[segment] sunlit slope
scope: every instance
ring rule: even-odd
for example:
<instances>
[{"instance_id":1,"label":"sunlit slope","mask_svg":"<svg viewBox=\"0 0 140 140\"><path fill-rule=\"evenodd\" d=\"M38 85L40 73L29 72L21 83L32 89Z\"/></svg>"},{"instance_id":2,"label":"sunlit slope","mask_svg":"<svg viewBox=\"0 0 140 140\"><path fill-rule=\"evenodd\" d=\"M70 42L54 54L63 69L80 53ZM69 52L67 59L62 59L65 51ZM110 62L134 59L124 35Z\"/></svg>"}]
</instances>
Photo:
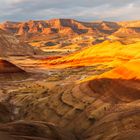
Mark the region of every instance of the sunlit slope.
<instances>
[{"instance_id":1,"label":"sunlit slope","mask_svg":"<svg viewBox=\"0 0 140 140\"><path fill-rule=\"evenodd\" d=\"M97 79L103 79L105 78L114 80L112 79L122 79L129 80L133 79L138 80L140 79L140 59L134 59L136 60L129 61L126 63L116 67L113 69L100 75L95 75L87 78L79 82L83 82Z\"/></svg>"},{"instance_id":2,"label":"sunlit slope","mask_svg":"<svg viewBox=\"0 0 140 140\"><path fill-rule=\"evenodd\" d=\"M138 60L130 61L127 63L118 67L117 67L111 71L108 72L103 74L102 76L101 74L101 77L114 78L130 79L140 79L140 59L136 59Z\"/></svg>"},{"instance_id":3,"label":"sunlit slope","mask_svg":"<svg viewBox=\"0 0 140 140\"><path fill-rule=\"evenodd\" d=\"M63 57L52 61L47 62L47 64L57 67L61 67L78 66L88 66L98 64L105 64L112 67L117 66L121 64L123 64L131 60L139 59L140 57L140 42L133 44L128 45L124 45L119 42L113 42L105 41L105 42L93 46L82 50L82 51L77 52L68 56Z\"/></svg>"}]
</instances>

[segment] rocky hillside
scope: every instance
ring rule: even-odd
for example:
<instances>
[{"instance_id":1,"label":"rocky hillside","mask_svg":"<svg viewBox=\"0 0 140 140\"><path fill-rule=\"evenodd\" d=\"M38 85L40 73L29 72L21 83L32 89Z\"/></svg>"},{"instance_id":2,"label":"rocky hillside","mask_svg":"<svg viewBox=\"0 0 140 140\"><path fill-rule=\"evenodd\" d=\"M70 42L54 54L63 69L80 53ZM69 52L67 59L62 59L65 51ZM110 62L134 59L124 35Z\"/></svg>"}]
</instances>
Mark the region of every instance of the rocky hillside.
<instances>
[{"instance_id":1,"label":"rocky hillside","mask_svg":"<svg viewBox=\"0 0 140 140\"><path fill-rule=\"evenodd\" d=\"M5 124L0 126L0 137L4 140L60 140L76 140L76 138L73 134L68 132L65 130L48 123L43 122L39 121L19 121L17 122Z\"/></svg>"},{"instance_id":2,"label":"rocky hillside","mask_svg":"<svg viewBox=\"0 0 140 140\"><path fill-rule=\"evenodd\" d=\"M56 137L57 136L63 136L62 140L68 139L69 138L74 139L74 136L79 140L97 140L101 139L110 140L114 139L117 140L138 140L140 131L139 125L140 107L139 101L140 99L140 83L139 79L134 79L134 77L138 77L139 71L139 64L136 70L135 63L129 63L124 66L126 70L124 71L127 73L124 77L124 73L120 73L120 71L115 69L111 70L109 76L107 73L99 75L97 75L89 80L86 80L77 84L73 82L64 84L64 80L60 85L56 84L52 89L47 83L48 88L43 88L43 91L39 90L39 87L28 87L24 90L25 89L14 91L8 94L11 95L10 101L18 108L20 108L17 114L18 119L25 120L27 121L6 124L0 127L0 131L8 132L12 136L13 133L16 138L22 137L26 140L30 137L34 140L36 137L43 138L40 140L43 140L47 137L51 137L51 134ZM47 122L51 124L40 122L33 122L30 120L37 120ZM67 134L62 128L63 128L69 132L69 136ZM132 66L131 70L128 69L128 65ZM132 76L128 80L128 74ZM113 77L108 77L111 75L116 75ZM37 90L36 92L33 92L32 89ZM73 136L70 137L70 134L73 134Z\"/></svg>"},{"instance_id":3,"label":"rocky hillside","mask_svg":"<svg viewBox=\"0 0 140 140\"><path fill-rule=\"evenodd\" d=\"M39 54L42 52L39 49L31 47L31 46L25 43L20 42L15 36L11 34L4 31L0 30L0 56L14 55L18 56L19 55L34 55Z\"/></svg>"}]
</instances>

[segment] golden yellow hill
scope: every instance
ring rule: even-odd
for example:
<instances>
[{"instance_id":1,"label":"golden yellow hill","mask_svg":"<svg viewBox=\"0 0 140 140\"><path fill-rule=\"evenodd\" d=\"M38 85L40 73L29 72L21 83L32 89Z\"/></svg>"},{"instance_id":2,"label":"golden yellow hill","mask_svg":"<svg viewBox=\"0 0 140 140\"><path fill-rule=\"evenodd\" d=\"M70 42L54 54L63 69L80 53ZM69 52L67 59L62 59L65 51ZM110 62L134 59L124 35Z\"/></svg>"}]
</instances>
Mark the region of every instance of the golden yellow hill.
<instances>
[{"instance_id":1,"label":"golden yellow hill","mask_svg":"<svg viewBox=\"0 0 140 140\"><path fill-rule=\"evenodd\" d=\"M46 65L50 65L51 67L55 67L60 68L65 67L84 66L89 66L97 64L103 64L112 67L118 66L127 62L134 59L139 59L140 57L140 42L133 44L128 45L124 45L119 42L113 42L105 41L105 42L98 44L88 48L84 49L83 50L72 54L68 56L65 56L61 58L47 62L46 60Z\"/></svg>"},{"instance_id":2,"label":"golden yellow hill","mask_svg":"<svg viewBox=\"0 0 140 140\"><path fill-rule=\"evenodd\" d=\"M115 68L100 75L95 75L85 79L82 82L98 79L102 79L106 78L111 79L122 79L129 80L133 79L137 80L140 79L140 59L135 60L129 61L125 64L123 64L117 67L115 67Z\"/></svg>"}]
</instances>

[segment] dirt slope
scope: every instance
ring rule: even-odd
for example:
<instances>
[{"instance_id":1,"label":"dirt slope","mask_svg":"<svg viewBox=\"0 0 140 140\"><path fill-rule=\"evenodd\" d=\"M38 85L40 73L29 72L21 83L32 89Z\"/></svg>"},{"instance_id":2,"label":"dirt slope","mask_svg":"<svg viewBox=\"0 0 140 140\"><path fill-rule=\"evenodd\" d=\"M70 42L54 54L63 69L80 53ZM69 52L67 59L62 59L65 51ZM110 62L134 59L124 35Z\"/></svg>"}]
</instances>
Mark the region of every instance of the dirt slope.
<instances>
[{"instance_id":1,"label":"dirt slope","mask_svg":"<svg viewBox=\"0 0 140 140\"><path fill-rule=\"evenodd\" d=\"M41 52L40 50L32 47L25 43L22 43L12 35L8 33L7 33L4 31L0 30L0 56L15 55L31 55L40 54Z\"/></svg>"},{"instance_id":2,"label":"dirt slope","mask_svg":"<svg viewBox=\"0 0 140 140\"><path fill-rule=\"evenodd\" d=\"M76 140L76 137L70 133L66 131L63 129L57 127L51 124L43 122L24 121L20 121L18 122L10 123L1 125L0 128L0 135L3 140L59 140L57 139L66 140Z\"/></svg>"},{"instance_id":3,"label":"dirt slope","mask_svg":"<svg viewBox=\"0 0 140 140\"><path fill-rule=\"evenodd\" d=\"M0 73L16 73L25 72L25 71L13 64L5 60L0 59Z\"/></svg>"},{"instance_id":4,"label":"dirt slope","mask_svg":"<svg viewBox=\"0 0 140 140\"><path fill-rule=\"evenodd\" d=\"M4 60L0 59L0 82L5 82L11 80L19 80L26 79L29 75L25 72L27 71L25 71L19 67L6 60Z\"/></svg>"}]
</instances>

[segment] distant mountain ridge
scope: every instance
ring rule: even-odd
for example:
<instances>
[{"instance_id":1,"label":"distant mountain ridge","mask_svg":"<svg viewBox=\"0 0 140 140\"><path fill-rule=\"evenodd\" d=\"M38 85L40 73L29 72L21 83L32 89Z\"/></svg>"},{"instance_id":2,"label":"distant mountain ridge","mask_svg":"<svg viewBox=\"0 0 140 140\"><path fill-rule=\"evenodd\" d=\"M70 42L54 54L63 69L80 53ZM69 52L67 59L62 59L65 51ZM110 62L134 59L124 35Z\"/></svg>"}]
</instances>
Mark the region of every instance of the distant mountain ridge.
<instances>
[{"instance_id":1,"label":"distant mountain ridge","mask_svg":"<svg viewBox=\"0 0 140 140\"><path fill-rule=\"evenodd\" d=\"M26 42L28 43L35 48L39 48L44 51L47 51L49 46L52 49L64 49L70 51L75 51L87 46L91 46L102 42L106 40L119 41L125 44L129 44L138 42L140 37L140 21L117 22L101 21L89 22L85 22L79 21L72 19L52 19L50 20L39 20L37 21L31 20L23 22L16 22L8 21L0 24L0 29L10 33L15 36L22 42Z\"/></svg>"},{"instance_id":2,"label":"distant mountain ridge","mask_svg":"<svg viewBox=\"0 0 140 140\"><path fill-rule=\"evenodd\" d=\"M33 33L50 34L56 33L63 34L69 33L70 34L91 34L93 35L101 32L106 34L111 33L115 31L120 27L117 23L113 22L108 22L104 21L98 22L83 22L72 19L53 19L51 20L45 20L35 21L31 20L26 22L12 22L8 21L1 24L0 27L2 29L8 31L17 35L22 35L26 33L33 34Z\"/></svg>"},{"instance_id":3,"label":"distant mountain ridge","mask_svg":"<svg viewBox=\"0 0 140 140\"><path fill-rule=\"evenodd\" d=\"M110 22L106 21L88 22L83 22L72 19L52 19L50 20L39 20L37 21L31 20L24 22L16 22L8 21L0 24L0 28L9 32L13 33L17 35L24 35L25 33L32 34L36 33L43 34L51 34L55 33L64 34L68 33L71 34L91 34L100 33L109 34L113 33L121 28L132 28L136 27L138 30L139 33L140 25L140 21L122 22Z\"/></svg>"},{"instance_id":4,"label":"distant mountain ridge","mask_svg":"<svg viewBox=\"0 0 140 140\"><path fill-rule=\"evenodd\" d=\"M31 20L23 22L17 22L7 21L3 23L0 24L0 29L11 33L19 37L20 37L21 40L25 41L32 40L36 41L41 40L46 41L45 37L51 36L54 38L67 37L80 36L84 36L86 35L91 36L96 38L103 37L107 37L111 35L115 36L116 37L126 37L134 35L135 36L139 37L140 33L140 20L136 21L120 22L98 21L94 22L85 22L79 21L72 19L52 19L48 20L37 20L39 21Z\"/></svg>"}]
</instances>

